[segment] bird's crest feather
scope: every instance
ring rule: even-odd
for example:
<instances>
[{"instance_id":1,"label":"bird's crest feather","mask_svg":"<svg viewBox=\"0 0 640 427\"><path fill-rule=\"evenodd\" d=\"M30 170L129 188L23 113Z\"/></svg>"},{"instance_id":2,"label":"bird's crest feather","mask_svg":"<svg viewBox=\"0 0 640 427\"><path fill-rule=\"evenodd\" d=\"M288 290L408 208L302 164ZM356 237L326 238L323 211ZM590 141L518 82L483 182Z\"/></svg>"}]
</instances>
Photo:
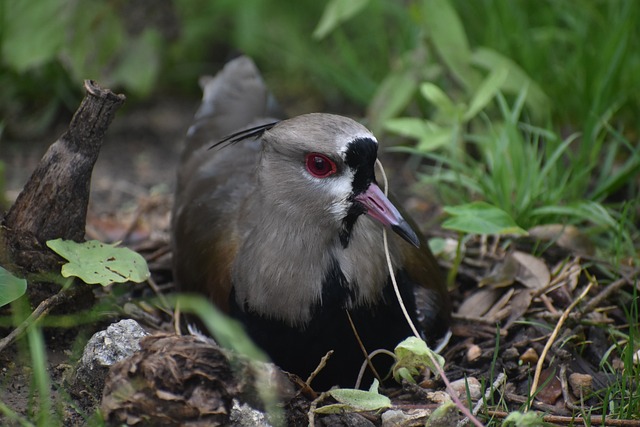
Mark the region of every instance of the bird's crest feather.
<instances>
[{"instance_id":1,"label":"bird's crest feather","mask_svg":"<svg viewBox=\"0 0 640 427\"><path fill-rule=\"evenodd\" d=\"M208 148L211 149L217 147L222 148L239 142L246 139L251 138L256 139L262 136L265 131L269 130L275 126L280 121L275 121L270 123L264 124L239 131L231 134L218 141Z\"/></svg>"}]
</instances>

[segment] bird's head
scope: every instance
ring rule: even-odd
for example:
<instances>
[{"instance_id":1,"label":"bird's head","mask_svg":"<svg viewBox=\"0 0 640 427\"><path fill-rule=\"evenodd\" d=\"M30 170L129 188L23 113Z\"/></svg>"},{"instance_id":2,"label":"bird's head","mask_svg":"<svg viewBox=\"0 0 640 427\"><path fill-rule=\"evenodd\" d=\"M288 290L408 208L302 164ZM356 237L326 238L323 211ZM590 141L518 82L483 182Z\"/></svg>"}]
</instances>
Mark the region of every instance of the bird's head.
<instances>
[{"instance_id":1,"label":"bird's head","mask_svg":"<svg viewBox=\"0 0 640 427\"><path fill-rule=\"evenodd\" d=\"M353 228L358 218L365 214L392 230L408 242L419 247L419 238L393 204L383 193L376 182L374 169L377 156L378 142L372 133L362 125L346 117L328 114L307 114L279 122L262 133L263 151L259 169L259 178L266 194L281 204L285 215L296 215L303 211L308 217L310 226L316 223L335 228L344 247L348 246Z\"/></svg>"}]
</instances>

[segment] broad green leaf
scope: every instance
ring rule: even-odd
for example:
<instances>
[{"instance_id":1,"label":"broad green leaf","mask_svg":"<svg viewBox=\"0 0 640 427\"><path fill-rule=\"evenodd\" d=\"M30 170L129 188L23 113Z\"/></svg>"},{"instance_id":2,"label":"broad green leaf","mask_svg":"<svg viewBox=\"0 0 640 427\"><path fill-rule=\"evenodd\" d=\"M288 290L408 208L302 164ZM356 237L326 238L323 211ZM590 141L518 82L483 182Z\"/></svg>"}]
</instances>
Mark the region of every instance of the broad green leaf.
<instances>
[{"instance_id":1,"label":"broad green leaf","mask_svg":"<svg viewBox=\"0 0 640 427\"><path fill-rule=\"evenodd\" d=\"M413 97L418 85L415 77L411 71L403 71L401 72L393 72L386 77L379 86L372 100L368 109L368 117L371 124L372 131L376 134L382 130L382 126L391 118L396 116L405 109Z\"/></svg>"},{"instance_id":2,"label":"broad green leaf","mask_svg":"<svg viewBox=\"0 0 640 427\"><path fill-rule=\"evenodd\" d=\"M369 2L369 0L330 0L324 9L323 14L318 24L313 33L313 37L316 39L322 39L339 25L353 17L365 7Z\"/></svg>"},{"instance_id":3,"label":"broad green leaf","mask_svg":"<svg viewBox=\"0 0 640 427\"><path fill-rule=\"evenodd\" d=\"M348 411L352 412L361 411L374 411L391 407L391 402L388 397L378 393L378 381L375 379L369 391L353 389L335 389L328 392L339 404L329 405L317 409L315 413L320 413L324 414L331 413L339 413Z\"/></svg>"},{"instance_id":4,"label":"broad green leaf","mask_svg":"<svg viewBox=\"0 0 640 427\"><path fill-rule=\"evenodd\" d=\"M1 50L2 61L18 72L24 72L30 69L41 65L56 58L60 50L64 47L69 30L68 26L70 13L73 9L73 5L63 0L40 0L36 2L17 0L8 0L0 6L4 9L2 15L4 21L0 23L2 27Z\"/></svg>"},{"instance_id":5,"label":"broad green leaf","mask_svg":"<svg viewBox=\"0 0 640 427\"><path fill-rule=\"evenodd\" d=\"M436 106L444 116L452 120L456 120L458 112L458 109L452 100L447 95L447 94L436 85L427 81L420 86L420 92L422 96Z\"/></svg>"},{"instance_id":6,"label":"broad green leaf","mask_svg":"<svg viewBox=\"0 0 640 427\"><path fill-rule=\"evenodd\" d=\"M453 141L453 130L448 128L433 128L431 133L424 135L419 142L417 146L417 150L423 153L433 151L439 148L452 143Z\"/></svg>"},{"instance_id":7,"label":"broad green leaf","mask_svg":"<svg viewBox=\"0 0 640 427\"><path fill-rule=\"evenodd\" d=\"M161 37L159 33L154 29L149 29L128 44L128 48L123 50L123 58L112 75L112 79L117 83L123 84L131 90L143 96L148 95L155 85L160 69L160 61Z\"/></svg>"},{"instance_id":8,"label":"broad green leaf","mask_svg":"<svg viewBox=\"0 0 640 427\"><path fill-rule=\"evenodd\" d=\"M27 281L23 279L14 276L4 268L0 267L0 307L1 307L19 298L26 293L27 286Z\"/></svg>"},{"instance_id":9,"label":"broad green leaf","mask_svg":"<svg viewBox=\"0 0 640 427\"><path fill-rule=\"evenodd\" d=\"M67 42L64 54L67 67L77 80L81 81L88 77L99 81L103 84L111 86L112 82L106 80L118 63L114 58L120 58L122 52L126 50L128 37L122 21L113 8L108 5L94 2L78 2L72 19L74 23L73 36Z\"/></svg>"},{"instance_id":10,"label":"broad green leaf","mask_svg":"<svg viewBox=\"0 0 640 427\"><path fill-rule=\"evenodd\" d=\"M385 123L385 130L407 137L419 140L423 138L430 131L426 121L420 118L408 117L401 118L397 118L388 120Z\"/></svg>"},{"instance_id":11,"label":"broad green leaf","mask_svg":"<svg viewBox=\"0 0 640 427\"><path fill-rule=\"evenodd\" d=\"M531 411L526 413L518 412L512 412L505 418L503 426L526 427L537 427L545 425L544 421L541 415L535 412Z\"/></svg>"},{"instance_id":12,"label":"broad green leaf","mask_svg":"<svg viewBox=\"0 0 640 427\"><path fill-rule=\"evenodd\" d=\"M450 1L446 0L423 0L423 14L425 22L425 27L438 54L449 69L466 88L473 88L479 80L478 74L470 67L471 52L467 38L461 21Z\"/></svg>"},{"instance_id":13,"label":"broad green leaf","mask_svg":"<svg viewBox=\"0 0 640 427\"><path fill-rule=\"evenodd\" d=\"M437 238L432 238L428 240L429 249L430 249L433 254L437 256L445 251L446 245L446 240L447 239L435 237Z\"/></svg>"},{"instance_id":14,"label":"broad green leaf","mask_svg":"<svg viewBox=\"0 0 640 427\"><path fill-rule=\"evenodd\" d=\"M506 212L499 208L481 201L461 205L444 207L444 211L452 217L443 222L442 227L449 229L471 234L506 234L525 235L528 233L516 224L512 217Z\"/></svg>"},{"instance_id":15,"label":"broad green leaf","mask_svg":"<svg viewBox=\"0 0 640 427\"><path fill-rule=\"evenodd\" d=\"M436 408L431 414L426 422L425 427L436 427L457 425L459 418L459 414L458 409L455 403L451 401L446 401Z\"/></svg>"},{"instance_id":16,"label":"broad green leaf","mask_svg":"<svg viewBox=\"0 0 640 427\"><path fill-rule=\"evenodd\" d=\"M78 277L88 284L100 284L104 286L113 283L123 283L129 281L140 283L148 279L150 274L146 261L141 255L127 248L123 248L95 241L80 243L59 239L47 241L47 246L70 262L63 264L61 274L65 277Z\"/></svg>"},{"instance_id":17,"label":"broad green leaf","mask_svg":"<svg viewBox=\"0 0 640 427\"><path fill-rule=\"evenodd\" d=\"M478 88L475 92L468 108L463 117L464 121L468 121L475 117L495 96L499 92L501 87L508 75L508 69L505 67L501 67L493 70L491 72Z\"/></svg>"},{"instance_id":18,"label":"broad green leaf","mask_svg":"<svg viewBox=\"0 0 640 427\"><path fill-rule=\"evenodd\" d=\"M415 150L422 153L431 151L451 143L452 139L452 130L449 128L444 128L428 120L407 117L388 120L385 124L385 129L394 133L411 138L417 139L418 143Z\"/></svg>"},{"instance_id":19,"label":"broad green leaf","mask_svg":"<svg viewBox=\"0 0 640 427\"><path fill-rule=\"evenodd\" d=\"M433 358L442 367L445 362L443 357L429 349L425 341L416 337L409 337L397 345L394 351L396 358L396 362L393 367L393 372L394 378L398 381L405 379L414 383L413 377L418 375L421 369L425 367L435 371L437 368L434 364Z\"/></svg>"}]
</instances>

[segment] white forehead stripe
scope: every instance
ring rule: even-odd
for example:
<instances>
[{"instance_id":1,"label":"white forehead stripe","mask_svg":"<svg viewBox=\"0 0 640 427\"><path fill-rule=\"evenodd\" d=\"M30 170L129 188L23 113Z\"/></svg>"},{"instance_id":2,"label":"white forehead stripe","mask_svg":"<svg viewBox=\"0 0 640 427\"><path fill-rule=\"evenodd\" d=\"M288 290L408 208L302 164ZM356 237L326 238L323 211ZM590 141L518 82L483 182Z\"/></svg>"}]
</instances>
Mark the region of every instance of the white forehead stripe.
<instances>
[{"instance_id":1,"label":"white forehead stripe","mask_svg":"<svg viewBox=\"0 0 640 427\"><path fill-rule=\"evenodd\" d=\"M359 133L341 136L336 139L336 148L338 153L343 157L349 145L354 141L360 139L367 139L371 140L375 143L378 144L377 140L373 134L369 132L357 132Z\"/></svg>"}]
</instances>

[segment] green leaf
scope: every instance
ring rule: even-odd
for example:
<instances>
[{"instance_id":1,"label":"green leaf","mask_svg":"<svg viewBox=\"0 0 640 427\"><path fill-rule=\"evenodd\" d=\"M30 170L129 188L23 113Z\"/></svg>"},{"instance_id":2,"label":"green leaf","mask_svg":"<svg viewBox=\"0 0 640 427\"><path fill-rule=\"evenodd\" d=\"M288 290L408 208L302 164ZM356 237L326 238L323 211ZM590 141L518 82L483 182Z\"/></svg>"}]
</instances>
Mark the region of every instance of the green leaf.
<instances>
[{"instance_id":1,"label":"green leaf","mask_svg":"<svg viewBox=\"0 0 640 427\"><path fill-rule=\"evenodd\" d=\"M26 293L27 286L27 281L23 279L14 276L4 268L0 267L0 307L1 307L19 298Z\"/></svg>"},{"instance_id":2,"label":"green leaf","mask_svg":"<svg viewBox=\"0 0 640 427\"><path fill-rule=\"evenodd\" d=\"M528 427L536 427L545 425L543 418L538 414L532 411L524 413L518 412L517 411L511 413L505 418L503 426Z\"/></svg>"},{"instance_id":3,"label":"green leaf","mask_svg":"<svg viewBox=\"0 0 640 427\"><path fill-rule=\"evenodd\" d=\"M124 85L131 90L142 96L148 95L155 85L160 69L161 35L154 29L148 29L138 37L130 41L126 49L124 50L122 59L111 77L116 82Z\"/></svg>"},{"instance_id":4,"label":"green leaf","mask_svg":"<svg viewBox=\"0 0 640 427\"><path fill-rule=\"evenodd\" d=\"M2 25L1 52L2 61L18 72L21 73L55 59L59 52L65 46L65 39L68 32L69 13L74 7L63 0L41 0L36 3L18 0L11 0L2 3L4 22L0 23Z\"/></svg>"},{"instance_id":5,"label":"green leaf","mask_svg":"<svg viewBox=\"0 0 640 427\"><path fill-rule=\"evenodd\" d=\"M460 19L449 0L424 0L423 13L426 29L438 54L448 68L466 88L474 87L479 78L470 65L471 52L464 28Z\"/></svg>"},{"instance_id":6,"label":"green leaf","mask_svg":"<svg viewBox=\"0 0 640 427\"><path fill-rule=\"evenodd\" d=\"M69 261L68 263L63 265L61 273L63 277L78 277L88 284L100 284L104 286L113 283L123 283L129 281L140 283L145 281L151 276L146 262L141 255L127 248L120 248L115 245L106 244L98 241L90 241L82 243L60 239L47 241L47 246L55 252Z\"/></svg>"},{"instance_id":7,"label":"green leaf","mask_svg":"<svg viewBox=\"0 0 640 427\"><path fill-rule=\"evenodd\" d=\"M443 222L442 227L445 228L471 234L506 234L525 235L528 233L516 224L512 217L506 212L494 206L482 201L461 205L444 207L444 211L453 217Z\"/></svg>"},{"instance_id":8,"label":"green leaf","mask_svg":"<svg viewBox=\"0 0 640 427\"><path fill-rule=\"evenodd\" d=\"M128 48L127 42L129 38L123 23L114 8L105 3L91 2L78 2L72 19L74 23L73 32L74 36L67 41L64 51L65 63L66 67L76 80L81 81L89 77L100 82L106 86L113 86L113 81L109 80L114 68L119 64L120 58Z\"/></svg>"},{"instance_id":9,"label":"green leaf","mask_svg":"<svg viewBox=\"0 0 640 427\"><path fill-rule=\"evenodd\" d=\"M426 121L420 118L408 117L404 117L402 118L398 118L387 120L385 123L385 129L391 132L407 137L419 140L423 138L427 134L431 132Z\"/></svg>"},{"instance_id":10,"label":"green leaf","mask_svg":"<svg viewBox=\"0 0 640 427\"><path fill-rule=\"evenodd\" d=\"M391 407L391 402L388 397L378 393L378 381L375 379L369 391L353 389L335 389L328 392L333 398L339 402L338 404L328 405L316 409L316 413L326 414L331 413L353 412L362 411L374 411Z\"/></svg>"},{"instance_id":11,"label":"green leaf","mask_svg":"<svg viewBox=\"0 0 640 427\"><path fill-rule=\"evenodd\" d=\"M470 105L463 117L464 121L468 121L475 117L495 96L498 93L508 74L508 69L505 67L501 67L493 70L491 72L476 91L470 103Z\"/></svg>"},{"instance_id":12,"label":"green leaf","mask_svg":"<svg viewBox=\"0 0 640 427\"><path fill-rule=\"evenodd\" d=\"M424 427L436 427L456 425L458 421L459 417L458 409L455 403L451 401L446 401L436 408L429 417Z\"/></svg>"},{"instance_id":13,"label":"green leaf","mask_svg":"<svg viewBox=\"0 0 640 427\"><path fill-rule=\"evenodd\" d=\"M540 120L548 115L550 104L549 99L540 86L527 75L526 72L510 59L491 49L481 47L474 51L471 59L472 63L490 71L503 68L508 70L508 74L502 84L501 89L505 92L512 94L517 94L521 92L523 88L527 87L526 103L535 117Z\"/></svg>"},{"instance_id":14,"label":"green leaf","mask_svg":"<svg viewBox=\"0 0 640 427\"><path fill-rule=\"evenodd\" d=\"M333 30L340 24L350 19L363 9L369 2L369 0L330 0L323 12L323 14L318 24L313 33L313 37L318 40L323 38Z\"/></svg>"},{"instance_id":15,"label":"green leaf","mask_svg":"<svg viewBox=\"0 0 640 427\"><path fill-rule=\"evenodd\" d=\"M437 367L434 363L434 358L440 367L444 365L445 361L443 357L429 349L425 341L416 337L409 337L397 345L394 351L396 357L396 361L393 368L393 376L399 383L402 378L414 383L413 377L419 374L420 369L427 368L436 371Z\"/></svg>"},{"instance_id":16,"label":"green leaf","mask_svg":"<svg viewBox=\"0 0 640 427\"><path fill-rule=\"evenodd\" d=\"M407 137L417 139L418 143L415 150L421 153L433 151L452 142L452 130L449 128L443 128L436 124L428 120L407 117L388 120L385 124L386 130Z\"/></svg>"},{"instance_id":17,"label":"green leaf","mask_svg":"<svg viewBox=\"0 0 640 427\"><path fill-rule=\"evenodd\" d=\"M448 118L456 120L458 110L452 100L448 97L446 93L433 83L428 82L422 84L420 87L420 91L424 98L428 100L438 108L442 114Z\"/></svg>"},{"instance_id":18,"label":"green leaf","mask_svg":"<svg viewBox=\"0 0 640 427\"><path fill-rule=\"evenodd\" d=\"M386 124L387 120L398 115L401 111L405 109L413 97L418 85L414 73L410 71L394 72L386 77L379 86L369 106L367 115L371 123L371 128L375 135L380 132L383 124Z\"/></svg>"}]
</instances>

